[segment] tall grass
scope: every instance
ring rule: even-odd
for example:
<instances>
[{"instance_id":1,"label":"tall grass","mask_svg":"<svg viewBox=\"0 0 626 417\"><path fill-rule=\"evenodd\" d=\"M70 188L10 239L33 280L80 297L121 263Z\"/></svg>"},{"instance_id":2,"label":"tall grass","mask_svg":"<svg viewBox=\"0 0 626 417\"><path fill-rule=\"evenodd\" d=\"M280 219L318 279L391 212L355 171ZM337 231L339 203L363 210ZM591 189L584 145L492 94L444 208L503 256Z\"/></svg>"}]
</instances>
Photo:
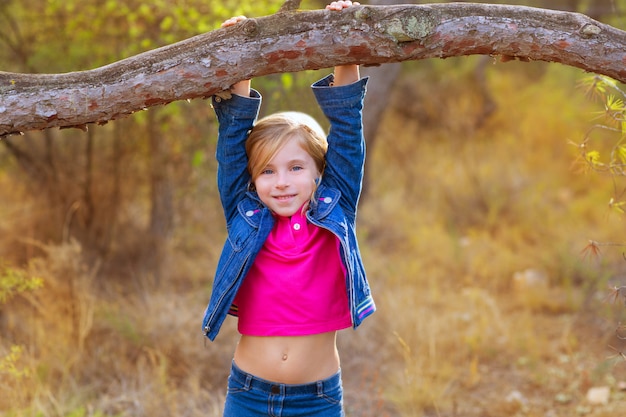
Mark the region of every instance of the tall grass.
<instances>
[{"instance_id":1,"label":"tall grass","mask_svg":"<svg viewBox=\"0 0 626 417\"><path fill-rule=\"evenodd\" d=\"M509 416L510 408L506 395L524 385L511 375L521 375L535 367L557 362L561 354L576 356L582 351L603 352L612 326L602 319L582 320L580 316L596 314L599 293L605 293L608 280L622 269L619 252L589 263L582 260L581 251L594 235L603 240L620 240L622 219L606 216L606 205L612 193L612 184L603 178L578 172L574 163L577 151L567 141L579 142L587 129L596 106L575 89L577 72L563 67L535 64L533 69L497 66L488 71L488 80L499 110L481 128L472 128L483 103L467 85L472 80L445 80L446 72L442 70L440 79L420 79L419 75L406 75L406 85L395 93L396 106L387 113L383 132L369 164L373 172L370 197L361 212L368 249L377 255L366 258L383 318L387 324L386 338L394 345L396 370L391 373L387 394L401 416L445 415L444 410L457 410L473 390L491 388L492 404L485 403L482 410L465 409L465 415L483 415L490 407ZM421 115L424 107L434 107L438 117L429 124L406 112L413 107ZM496 369L509 369L521 364L523 369L514 371L500 384L485 375ZM407 94L408 85L419 85L413 93ZM540 383L546 389L551 377ZM593 356L600 364L604 357Z\"/></svg>"}]
</instances>

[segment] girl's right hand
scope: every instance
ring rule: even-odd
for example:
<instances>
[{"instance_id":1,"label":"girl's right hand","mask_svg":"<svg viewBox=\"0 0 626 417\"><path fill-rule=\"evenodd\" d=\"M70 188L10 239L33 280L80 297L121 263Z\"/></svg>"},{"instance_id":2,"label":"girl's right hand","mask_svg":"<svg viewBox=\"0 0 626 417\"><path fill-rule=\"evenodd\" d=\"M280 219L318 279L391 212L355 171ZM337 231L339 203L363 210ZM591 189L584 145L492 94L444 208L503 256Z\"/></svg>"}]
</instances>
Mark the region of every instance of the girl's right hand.
<instances>
[{"instance_id":1,"label":"girl's right hand","mask_svg":"<svg viewBox=\"0 0 626 417\"><path fill-rule=\"evenodd\" d=\"M228 19L221 24L221 28L233 26L238 23L246 19L247 19L246 16L241 15L239 16L235 16Z\"/></svg>"}]
</instances>

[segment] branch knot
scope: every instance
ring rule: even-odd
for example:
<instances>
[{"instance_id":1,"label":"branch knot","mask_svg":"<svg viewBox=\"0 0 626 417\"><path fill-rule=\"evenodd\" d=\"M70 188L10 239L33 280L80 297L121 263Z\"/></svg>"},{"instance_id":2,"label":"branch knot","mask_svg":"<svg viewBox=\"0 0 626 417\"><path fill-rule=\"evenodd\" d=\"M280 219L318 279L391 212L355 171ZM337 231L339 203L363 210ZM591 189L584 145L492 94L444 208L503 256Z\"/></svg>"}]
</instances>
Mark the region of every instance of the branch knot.
<instances>
[{"instance_id":1,"label":"branch knot","mask_svg":"<svg viewBox=\"0 0 626 417\"><path fill-rule=\"evenodd\" d=\"M582 27L580 31L581 35L585 38L591 38L600 34L601 33L601 29L597 26L593 24L589 23L587 23Z\"/></svg>"},{"instance_id":2,"label":"branch knot","mask_svg":"<svg viewBox=\"0 0 626 417\"><path fill-rule=\"evenodd\" d=\"M295 11L299 8L301 1L302 0L286 0L281 6L278 11L278 13L291 12Z\"/></svg>"},{"instance_id":3,"label":"branch knot","mask_svg":"<svg viewBox=\"0 0 626 417\"><path fill-rule=\"evenodd\" d=\"M242 23L242 27L241 29L246 36L250 37L256 34L259 26L257 20L254 18L247 18L249 19L245 19Z\"/></svg>"},{"instance_id":4,"label":"branch knot","mask_svg":"<svg viewBox=\"0 0 626 417\"><path fill-rule=\"evenodd\" d=\"M421 40L429 36L436 25L431 16L420 16L419 18L415 16L410 16L407 18L394 18L387 22L385 26L382 26L379 30L393 37L396 42L407 42Z\"/></svg>"}]
</instances>

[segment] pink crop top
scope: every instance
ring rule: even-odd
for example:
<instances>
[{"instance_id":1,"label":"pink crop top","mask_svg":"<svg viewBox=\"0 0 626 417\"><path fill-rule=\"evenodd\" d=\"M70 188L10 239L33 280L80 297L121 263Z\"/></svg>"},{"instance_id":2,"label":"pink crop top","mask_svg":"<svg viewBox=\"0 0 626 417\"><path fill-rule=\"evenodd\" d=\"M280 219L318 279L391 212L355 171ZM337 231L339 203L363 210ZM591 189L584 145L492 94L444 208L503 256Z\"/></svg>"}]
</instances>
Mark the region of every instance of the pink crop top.
<instances>
[{"instance_id":1,"label":"pink crop top","mask_svg":"<svg viewBox=\"0 0 626 417\"><path fill-rule=\"evenodd\" d=\"M329 231L311 224L298 212L290 218L276 216L276 223L235 297L231 313L238 316L238 329L241 334L259 336L297 336L315 334L343 329L352 326L346 289L345 268L340 258L338 239Z\"/></svg>"}]
</instances>

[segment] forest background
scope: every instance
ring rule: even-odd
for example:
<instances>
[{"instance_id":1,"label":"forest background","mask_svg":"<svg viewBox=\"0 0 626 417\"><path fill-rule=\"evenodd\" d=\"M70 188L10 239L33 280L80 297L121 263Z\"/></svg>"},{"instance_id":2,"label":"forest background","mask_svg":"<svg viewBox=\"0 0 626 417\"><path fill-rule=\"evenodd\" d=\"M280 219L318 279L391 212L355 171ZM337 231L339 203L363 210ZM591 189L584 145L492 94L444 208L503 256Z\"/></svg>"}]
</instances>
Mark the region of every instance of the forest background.
<instances>
[{"instance_id":1,"label":"forest background","mask_svg":"<svg viewBox=\"0 0 626 417\"><path fill-rule=\"evenodd\" d=\"M589 74L557 64L511 61L479 56L403 63L374 138L368 137L367 181L358 216L362 251L379 311L356 331L344 330L339 338L348 416L616 416L626 405L626 368L621 337L626 314L622 300L610 299L610 288L626 286L621 178L597 174L580 158L581 144L588 137L605 154L621 136L608 130L586 137L592 126L605 123L603 103L589 97L580 85ZM50 129L0 140L0 413L9 416L219 416L237 332L231 318L214 344L204 339L200 326L225 231L215 183L216 120L207 100L195 100L154 108L86 131ZM94 68L219 27L221 21L233 15L263 16L276 12L283 1L231 2L208 0L0 0L0 71L57 73ZM265 96L263 114L282 109L306 110L323 121L307 89L331 69L262 77L253 83ZM624 30L626 1L558 1L510 1L506 3L582 12ZM324 7L324 1L303 1L305 10Z\"/></svg>"}]
</instances>

